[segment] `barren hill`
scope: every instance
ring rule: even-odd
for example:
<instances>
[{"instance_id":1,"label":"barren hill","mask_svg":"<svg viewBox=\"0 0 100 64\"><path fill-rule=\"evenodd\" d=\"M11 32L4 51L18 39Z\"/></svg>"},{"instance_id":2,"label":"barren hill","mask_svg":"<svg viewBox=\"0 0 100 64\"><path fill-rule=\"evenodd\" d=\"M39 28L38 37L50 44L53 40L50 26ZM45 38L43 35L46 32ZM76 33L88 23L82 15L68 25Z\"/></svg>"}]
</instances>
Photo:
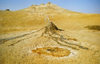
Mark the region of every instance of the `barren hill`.
<instances>
[{"instance_id":1,"label":"barren hill","mask_svg":"<svg viewBox=\"0 0 100 64\"><path fill-rule=\"evenodd\" d=\"M49 2L50 3L38 5L33 5L27 8L21 10L15 11L0 11L0 64L99 64L100 62L100 46L99 48L100 42L100 14L88 14L70 11L60 7L56 5Z\"/></svg>"},{"instance_id":2,"label":"barren hill","mask_svg":"<svg viewBox=\"0 0 100 64\"><path fill-rule=\"evenodd\" d=\"M45 24L46 16L49 16L50 20L54 22L59 25L60 24L62 24L60 25L63 29L63 27L65 28L66 26L67 28L68 29L73 27L71 27L74 23L75 25L75 27L80 24L80 25L82 24L83 26L89 24L89 23L93 25L93 24L96 25L94 24L99 24L100 16L100 14L87 14L75 12L64 9L58 6L51 3L46 3L48 4L34 5L33 5L27 8L21 10L15 11L0 11L0 30L1 28L0 32L1 32L0 34L12 31L18 31L20 30L20 31L27 30L31 30L39 28ZM69 27L67 26L68 24L69 26ZM37 25L38 27L35 26ZM5 28L8 27L7 29ZM26 28L29 27L28 29ZM64 27L61 26L62 25L64 25L62 26ZM20 29L21 28L21 30Z\"/></svg>"}]
</instances>

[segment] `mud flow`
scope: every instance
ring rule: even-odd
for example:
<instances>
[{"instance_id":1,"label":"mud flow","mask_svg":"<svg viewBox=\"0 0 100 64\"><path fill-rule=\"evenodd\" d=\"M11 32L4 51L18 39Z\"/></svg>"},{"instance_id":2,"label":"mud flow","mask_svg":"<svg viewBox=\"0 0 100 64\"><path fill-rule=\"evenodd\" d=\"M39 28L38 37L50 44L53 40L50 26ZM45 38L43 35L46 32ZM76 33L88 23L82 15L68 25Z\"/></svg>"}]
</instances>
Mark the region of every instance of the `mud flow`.
<instances>
[{"instance_id":1,"label":"mud flow","mask_svg":"<svg viewBox=\"0 0 100 64\"><path fill-rule=\"evenodd\" d=\"M69 56L71 52L70 51L70 50L57 47L45 47L43 48L38 48L34 50L31 51L34 53L36 53L41 55L42 54L50 56L59 57Z\"/></svg>"}]
</instances>

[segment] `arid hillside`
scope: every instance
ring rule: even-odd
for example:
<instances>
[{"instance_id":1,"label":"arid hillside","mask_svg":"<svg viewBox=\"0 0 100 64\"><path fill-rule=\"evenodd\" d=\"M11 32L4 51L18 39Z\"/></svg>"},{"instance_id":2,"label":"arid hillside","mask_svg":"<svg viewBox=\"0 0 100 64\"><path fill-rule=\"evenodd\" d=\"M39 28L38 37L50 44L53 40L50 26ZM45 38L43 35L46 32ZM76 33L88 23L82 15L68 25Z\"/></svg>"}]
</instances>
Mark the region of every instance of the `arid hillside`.
<instances>
[{"instance_id":1,"label":"arid hillside","mask_svg":"<svg viewBox=\"0 0 100 64\"><path fill-rule=\"evenodd\" d=\"M83 27L87 25L96 25L100 24L99 19L100 21L100 14L88 14L75 12L64 9L56 5L49 3L48 4L34 5L31 6L27 8L21 10L15 11L2 11L1 9L0 14L0 34L8 33L9 32L18 31L31 30L40 28L40 27L45 25L46 22L45 21L47 20L47 16L49 17L51 21L52 21L62 28L67 29L71 29ZM73 26L75 27L70 27Z\"/></svg>"},{"instance_id":2,"label":"arid hillside","mask_svg":"<svg viewBox=\"0 0 100 64\"><path fill-rule=\"evenodd\" d=\"M49 2L50 3L45 4L35 5L33 5L27 8L15 11L5 10L0 10L0 64L100 64L100 22L100 14L89 14L76 12L68 10L67 10Z\"/></svg>"}]
</instances>

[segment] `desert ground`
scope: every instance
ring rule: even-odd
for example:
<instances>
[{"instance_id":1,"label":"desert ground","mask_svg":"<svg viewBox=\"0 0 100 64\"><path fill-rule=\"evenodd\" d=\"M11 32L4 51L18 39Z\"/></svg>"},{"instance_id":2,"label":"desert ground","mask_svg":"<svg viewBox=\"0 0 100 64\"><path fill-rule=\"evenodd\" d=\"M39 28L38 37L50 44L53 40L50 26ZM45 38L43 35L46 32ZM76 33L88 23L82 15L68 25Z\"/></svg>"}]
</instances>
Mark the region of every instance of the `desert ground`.
<instances>
[{"instance_id":1,"label":"desert ground","mask_svg":"<svg viewBox=\"0 0 100 64\"><path fill-rule=\"evenodd\" d=\"M51 3L46 3L48 4L33 5L27 8L16 11L14 11L0 10L0 64L100 64L100 14L89 14L76 12L64 9L58 6Z\"/></svg>"}]
</instances>

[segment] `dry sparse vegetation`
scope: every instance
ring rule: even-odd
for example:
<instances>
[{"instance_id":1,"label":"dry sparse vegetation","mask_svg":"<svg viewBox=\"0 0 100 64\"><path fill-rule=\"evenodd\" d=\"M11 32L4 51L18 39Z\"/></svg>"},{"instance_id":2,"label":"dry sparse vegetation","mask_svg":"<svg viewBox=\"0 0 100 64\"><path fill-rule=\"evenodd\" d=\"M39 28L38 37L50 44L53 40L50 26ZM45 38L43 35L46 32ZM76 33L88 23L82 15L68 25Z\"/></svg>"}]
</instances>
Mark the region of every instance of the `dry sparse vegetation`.
<instances>
[{"instance_id":1,"label":"dry sparse vegetation","mask_svg":"<svg viewBox=\"0 0 100 64\"><path fill-rule=\"evenodd\" d=\"M86 26L85 28L87 28L91 30L95 30L100 31L100 25L94 25L90 26Z\"/></svg>"}]
</instances>

